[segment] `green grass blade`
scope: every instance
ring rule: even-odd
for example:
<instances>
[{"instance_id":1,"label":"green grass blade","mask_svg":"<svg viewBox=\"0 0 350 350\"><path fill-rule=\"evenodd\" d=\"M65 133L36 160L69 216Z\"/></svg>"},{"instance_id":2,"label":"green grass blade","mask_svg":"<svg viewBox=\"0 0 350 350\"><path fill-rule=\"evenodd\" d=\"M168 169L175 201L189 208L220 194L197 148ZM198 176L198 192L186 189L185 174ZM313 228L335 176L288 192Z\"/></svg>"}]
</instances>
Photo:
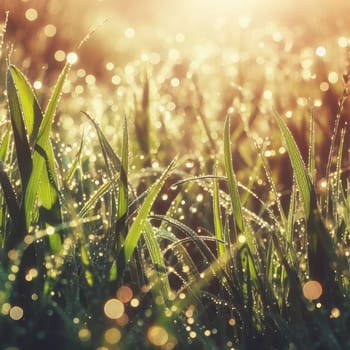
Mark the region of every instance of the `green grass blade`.
<instances>
[{"instance_id":1,"label":"green grass blade","mask_svg":"<svg viewBox=\"0 0 350 350\"><path fill-rule=\"evenodd\" d=\"M225 168L228 181L229 192L232 204L233 215L235 220L236 229L238 234L244 232L244 222L238 188L236 177L233 169L232 160L231 146L230 135L230 115L227 115L225 123L224 132L224 154Z\"/></svg>"},{"instance_id":2,"label":"green grass blade","mask_svg":"<svg viewBox=\"0 0 350 350\"><path fill-rule=\"evenodd\" d=\"M7 130L2 140L0 147L0 160L4 162L5 162L8 155L10 143L10 132L11 131Z\"/></svg>"},{"instance_id":3,"label":"green grass blade","mask_svg":"<svg viewBox=\"0 0 350 350\"><path fill-rule=\"evenodd\" d=\"M152 186L131 226L124 243L124 257L127 264L130 260L132 255L136 247L140 237L144 229L144 225L146 224L146 220L151 210L153 204L159 192L173 169L176 160L173 160L157 181Z\"/></svg>"},{"instance_id":4,"label":"green grass blade","mask_svg":"<svg viewBox=\"0 0 350 350\"><path fill-rule=\"evenodd\" d=\"M36 198L39 192L39 188L41 188L39 197L44 207L49 210L58 204L58 198L57 187L54 185L57 183L56 172L54 166L54 159L52 147L49 138L56 109L61 93L63 85L65 81L70 68L70 64L66 64L61 73L54 88L51 98L45 111L43 119L39 129L37 140L34 146L33 167L25 194L24 203L24 207L27 227L29 227L31 220L34 206Z\"/></svg>"},{"instance_id":5,"label":"green grass blade","mask_svg":"<svg viewBox=\"0 0 350 350\"><path fill-rule=\"evenodd\" d=\"M2 161L0 161L0 182L9 214L15 227L15 232L12 232L9 237L6 237L6 245L8 249L11 249L23 239L26 233L24 219L19 207L14 189L11 185L10 181L6 172L3 165Z\"/></svg>"},{"instance_id":6,"label":"green grass blade","mask_svg":"<svg viewBox=\"0 0 350 350\"><path fill-rule=\"evenodd\" d=\"M90 199L85 203L83 207L80 211L79 213L79 217L84 217L91 208L96 204L98 200L108 192L116 181L114 178L113 180L109 180L100 186L98 189Z\"/></svg>"},{"instance_id":7,"label":"green grass blade","mask_svg":"<svg viewBox=\"0 0 350 350\"><path fill-rule=\"evenodd\" d=\"M286 238L287 242L291 247L293 240L293 231L295 219L296 205L296 188L295 184L293 184L292 189L292 193L291 193L289 206L288 213L286 231Z\"/></svg>"},{"instance_id":8,"label":"green grass blade","mask_svg":"<svg viewBox=\"0 0 350 350\"><path fill-rule=\"evenodd\" d=\"M96 122L88 113L84 112L82 113L91 121L95 128L96 129L99 141L102 151L105 163L107 167L106 168L108 175L110 179L114 178L114 176L115 172L119 172L122 166L122 162L118 156L117 156L101 129Z\"/></svg>"},{"instance_id":9,"label":"green grass blade","mask_svg":"<svg viewBox=\"0 0 350 350\"><path fill-rule=\"evenodd\" d=\"M128 133L127 122L126 117L124 121L123 136L122 157L121 161L120 178L119 182L118 201L118 210L117 214L118 218L117 225L120 229L120 233L124 236L126 235L126 222L128 214ZM119 242L121 247L122 242Z\"/></svg>"},{"instance_id":10,"label":"green grass blade","mask_svg":"<svg viewBox=\"0 0 350 350\"><path fill-rule=\"evenodd\" d=\"M72 180L76 170L77 170L81 160L81 157L83 149L84 141L84 137L82 137L79 149L77 153L74 158L73 162L69 168L66 172L64 178L64 182L68 185L70 184Z\"/></svg>"},{"instance_id":11,"label":"green grass blade","mask_svg":"<svg viewBox=\"0 0 350 350\"><path fill-rule=\"evenodd\" d=\"M334 267L336 262L336 255L332 239L322 220L320 213L317 206L316 194L296 143L290 131L285 123L279 115L275 112L275 117L280 129L289 155L297 185L303 201L306 220L306 224L308 245L308 260L310 277L320 282L323 286L325 290L323 297L324 302L330 304L336 300L339 301L340 297L339 290L336 284L335 279Z\"/></svg>"},{"instance_id":12,"label":"green grass blade","mask_svg":"<svg viewBox=\"0 0 350 350\"><path fill-rule=\"evenodd\" d=\"M334 200L338 203L341 203L342 199L341 193L343 193L342 183L341 178L341 166L343 158L343 154L345 135L345 129L342 129L340 135L340 139L338 152L337 159L335 177L335 182L336 186L335 191L335 195L333 196Z\"/></svg>"},{"instance_id":13,"label":"green grass blade","mask_svg":"<svg viewBox=\"0 0 350 350\"><path fill-rule=\"evenodd\" d=\"M309 142L308 163L308 170L311 177L311 180L314 185L315 181L316 172L315 157L315 130L314 113L312 109L312 112L310 121Z\"/></svg>"},{"instance_id":14,"label":"green grass blade","mask_svg":"<svg viewBox=\"0 0 350 350\"><path fill-rule=\"evenodd\" d=\"M27 187L32 170L32 157L24 121L24 117L22 112L19 95L20 93L17 88L13 77L11 69L7 69L7 92L8 102L10 113L11 121L14 137L16 153L21 180L22 187L22 191L25 192Z\"/></svg>"},{"instance_id":15,"label":"green grass blade","mask_svg":"<svg viewBox=\"0 0 350 350\"><path fill-rule=\"evenodd\" d=\"M219 257L225 254L225 246L223 230L222 222L222 218L220 210L220 208L219 191L217 179L213 178L213 213L214 225L215 235L218 241L217 243L217 247L218 255ZM215 170L215 174L213 175L216 175L216 167Z\"/></svg>"},{"instance_id":16,"label":"green grass blade","mask_svg":"<svg viewBox=\"0 0 350 350\"><path fill-rule=\"evenodd\" d=\"M143 233L144 232L143 236L147 247L147 252L149 253L152 264L156 267L153 270L155 274L154 278L155 278L156 287L159 288L162 295L165 301L169 297L170 288L169 281L167 275L167 270L160 247L154 232L152 225L146 220Z\"/></svg>"},{"instance_id":17,"label":"green grass blade","mask_svg":"<svg viewBox=\"0 0 350 350\"><path fill-rule=\"evenodd\" d=\"M41 145L43 143L48 140L56 110L61 94L63 86L66 80L69 71L71 67L67 62L59 76L48 104L45 110L44 117L39 130L37 144Z\"/></svg>"},{"instance_id":18,"label":"green grass blade","mask_svg":"<svg viewBox=\"0 0 350 350\"><path fill-rule=\"evenodd\" d=\"M265 156L261 147L258 143L259 142L255 142L256 147L259 153L260 158L269 184L272 192L274 196L280 216L282 223L282 227L286 227L287 223L287 219L281 203L280 198L275 185L275 182L273 181L272 174L269 164Z\"/></svg>"},{"instance_id":19,"label":"green grass blade","mask_svg":"<svg viewBox=\"0 0 350 350\"><path fill-rule=\"evenodd\" d=\"M179 230L188 236L193 243L194 243L201 253L202 257L206 259L209 264L215 261L215 257L212 252L208 246L204 241L204 238L200 236L193 230L189 227L180 221L173 218L161 215L154 215L153 214L152 219L157 219L166 222ZM214 240L216 239L213 236Z\"/></svg>"},{"instance_id":20,"label":"green grass blade","mask_svg":"<svg viewBox=\"0 0 350 350\"><path fill-rule=\"evenodd\" d=\"M18 97L21 105L21 109L23 114L24 122L29 140L30 145L33 146L38 134L39 128L41 124L43 117L39 104L33 91L28 81L24 75L14 66L10 65L9 69L18 93Z\"/></svg>"},{"instance_id":21,"label":"green grass blade","mask_svg":"<svg viewBox=\"0 0 350 350\"><path fill-rule=\"evenodd\" d=\"M304 163L301 156L300 152L294 139L289 129L286 124L280 116L279 116L275 110L275 118L277 122L281 132L292 166L295 176L298 187L301 194L304 206L305 215L307 219L310 217L311 210L314 210L316 205L315 200L311 198L312 186L310 178L308 174ZM310 202L313 201L313 203Z\"/></svg>"}]
</instances>

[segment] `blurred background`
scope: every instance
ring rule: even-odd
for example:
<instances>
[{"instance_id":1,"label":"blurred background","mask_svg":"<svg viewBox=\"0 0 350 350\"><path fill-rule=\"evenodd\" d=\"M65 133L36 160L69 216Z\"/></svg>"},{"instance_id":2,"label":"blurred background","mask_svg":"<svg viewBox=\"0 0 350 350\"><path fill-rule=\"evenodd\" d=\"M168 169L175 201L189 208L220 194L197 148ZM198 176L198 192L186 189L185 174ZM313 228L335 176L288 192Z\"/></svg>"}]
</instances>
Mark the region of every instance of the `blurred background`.
<instances>
[{"instance_id":1,"label":"blurred background","mask_svg":"<svg viewBox=\"0 0 350 350\"><path fill-rule=\"evenodd\" d=\"M149 93L147 112L151 121L151 153L166 164L177 154L190 154L199 159L205 153L209 159L223 148L218 144L221 138L224 119L228 111L233 114L233 135L236 169L253 169L257 160L251 139L245 137L247 132L261 143L266 139L265 154L271 161L275 176L285 180L285 167L280 165L288 162L284 149L273 132L272 106L287 119L305 159L308 152L308 134L310 114L314 113L317 130L317 161L321 162L327 155L340 100L345 86L342 76L348 72L350 40L349 0L306 0L302 1L252 0L241 1L227 0L73 0L1 0L0 5L0 19L3 23L9 10L3 55L20 67L34 85L40 100L48 97L45 87L52 87L68 53L74 51L80 57L63 92L70 96L59 109L64 128L75 138L73 125L80 122L80 110L87 110L98 120L105 124L104 131L112 140L116 137L115 128L110 128L111 120L119 122L125 113L134 121L136 139L140 140L137 130L137 117L144 106L143 100L146 80ZM349 118L347 103L345 103L340 127L344 126ZM323 164L318 175L320 179L324 172ZM350 155L346 153L344 162L348 164ZM242 171L242 177L246 177L246 171ZM202 169L207 173L213 169Z\"/></svg>"},{"instance_id":2,"label":"blurred background","mask_svg":"<svg viewBox=\"0 0 350 350\"><path fill-rule=\"evenodd\" d=\"M74 50L82 39L92 30L97 28L96 32L82 48L80 58L86 68L99 74L103 72L101 62L106 62L112 57L118 64L123 64L136 57L141 52L154 49L159 50L170 45L174 35L183 34L190 47L212 40L218 45L231 46L239 45L237 32L246 26L262 32L264 25L279 25L293 32L296 36L294 45L303 46L320 41L329 36L329 31L349 33L348 16L350 5L347 0L337 0L332 2L324 0L304 0L302 3L290 0L281 1L275 0L247 0L243 1L229 0L141 0L3 0L0 4L0 19L4 20L6 11L9 11L9 21L6 36L8 42L14 45L13 60L22 60L22 65L30 67L30 60L37 61L28 72L33 77L38 74L39 67L52 70L56 69L63 57L63 53Z\"/></svg>"}]
</instances>

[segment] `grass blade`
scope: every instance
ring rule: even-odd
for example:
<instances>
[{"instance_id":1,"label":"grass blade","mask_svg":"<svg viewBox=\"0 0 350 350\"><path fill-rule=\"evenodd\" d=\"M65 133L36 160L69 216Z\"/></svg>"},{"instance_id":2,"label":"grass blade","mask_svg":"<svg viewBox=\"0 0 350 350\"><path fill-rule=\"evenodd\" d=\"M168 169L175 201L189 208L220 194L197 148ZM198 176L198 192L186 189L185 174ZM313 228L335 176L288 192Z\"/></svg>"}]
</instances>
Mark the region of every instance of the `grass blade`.
<instances>
[{"instance_id":1,"label":"grass blade","mask_svg":"<svg viewBox=\"0 0 350 350\"><path fill-rule=\"evenodd\" d=\"M304 207L305 215L307 219L310 217L311 209L314 210L316 206L315 196L312 196L312 186L310 178L307 173L306 168L301 156L300 152L292 135L290 131L285 123L281 117L275 111L275 118L277 122L281 132L293 169L298 187L303 201Z\"/></svg>"},{"instance_id":2,"label":"grass blade","mask_svg":"<svg viewBox=\"0 0 350 350\"><path fill-rule=\"evenodd\" d=\"M10 132L11 131L7 130L2 140L0 147L0 160L4 162L5 162L8 155L10 143Z\"/></svg>"},{"instance_id":3,"label":"grass blade","mask_svg":"<svg viewBox=\"0 0 350 350\"><path fill-rule=\"evenodd\" d=\"M142 232L143 232L147 217L151 210L153 204L158 194L165 182L165 181L170 174L173 169L175 163L174 159L158 180L154 183L144 201L133 223L130 228L125 240L124 245L124 257L127 264L130 260L132 255L136 247Z\"/></svg>"},{"instance_id":4,"label":"grass blade","mask_svg":"<svg viewBox=\"0 0 350 350\"><path fill-rule=\"evenodd\" d=\"M74 158L73 162L69 168L66 172L64 178L64 182L68 185L70 184L73 179L74 174L78 167L80 163L81 159L82 152L84 143L84 137L82 137L79 149L77 153Z\"/></svg>"},{"instance_id":5,"label":"grass blade","mask_svg":"<svg viewBox=\"0 0 350 350\"><path fill-rule=\"evenodd\" d=\"M10 73L17 90L25 125L30 145L33 146L38 134L39 130L43 117L39 104L33 91L28 81L24 75L12 64L9 68Z\"/></svg>"},{"instance_id":6,"label":"grass blade","mask_svg":"<svg viewBox=\"0 0 350 350\"><path fill-rule=\"evenodd\" d=\"M97 201L109 191L116 180L114 179L108 181L101 185L91 198L85 203L83 207L80 211L79 213L79 217L84 217L91 208L95 205Z\"/></svg>"},{"instance_id":7,"label":"grass blade","mask_svg":"<svg viewBox=\"0 0 350 350\"><path fill-rule=\"evenodd\" d=\"M275 112L275 117L280 129L289 155L297 185L303 201L306 220L306 224L308 244L308 258L310 277L320 282L325 290L323 296L324 303L329 305L336 301L339 302L341 297L335 279L334 267L336 262L336 255L332 239L321 218L317 205L316 194L296 143L290 131L285 123L279 115Z\"/></svg>"},{"instance_id":8,"label":"grass blade","mask_svg":"<svg viewBox=\"0 0 350 350\"><path fill-rule=\"evenodd\" d=\"M149 253L153 266L155 266L155 269L153 269L155 276L153 276L154 280L162 295L164 300L167 299L170 291L170 287L169 282L167 275L167 270L160 247L154 233L152 225L146 220L144 232L144 237L147 248L147 252Z\"/></svg>"},{"instance_id":9,"label":"grass blade","mask_svg":"<svg viewBox=\"0 0 350 350\"><path fill-rule=\"evenodd\" d=\"M186 225L179 221L170 217L159 215L154 215L153 214L152 219L158 219L168 223L180 230L180 231L184 233L189 237L191 241L193 241L201 253L202 256L206 259L209 264L215 261L215 257L209 248L204 242L204 241L203 237L199 236L196 232Z\"/></svg>"},{"instance_id":10,"label":"grass blade","mask_svg":"<svg viewBox=\"0 0 350 350\"><path fill-rule=\"evenodd\" d=\"M55 185L57 182L56 174L54 166L54 159L52 147L49 137L57 105L59 100L63 85L65 81L71 65L67 63L64 67L59 77L47 107L45 111L43 119L38 132L38 136L34 146L33 167L25 194L24 203L24 207L27 227L29 227L31 221L35 200L38 194L41 201L44 207L49 210L53 208L58 202L58 197L57 188Z\"/></svg>"},{"instance_id":11,"label":"grass blade","mask_svg":"<svg viewBox=\"0 0 350 350\"><path fill-rule=\"evenodd\" d=\"M124 121L123 136L122 155L121 164L119 185L118 198L118 208L117 215L118 219L117 224L117 241L120 248L126 235L127 226L128 208L128 133L127 122L126 117Z\"/></svg>"},{"instance_id":12,"label":"grass blade","mask_svg":"<svg viewBox=\"0 0 350 350\"><path fill-rule=\"evenodd\" d=\"M309 142L308 163L308 170L311 177L311 180L314 185L315 182L316 171L315 158L316 160L315 153L315 128L314 113L312 109L311 119L310 120Z\"/></svg>"},{"instance_id":13,"label":"grass blade","mask_svg":"<svg viewBox=\"0 0 350 350\"><path fill-rule=\"evenodd\" d=\"M239 194L237 182L235 174L233 170L232 159L231 147L230 134L230 115L227 115L225 123L224 132L224 154L225 168L228 181L229 192L232 204L233 215L235 220L236 229L238 234L244 232L244 221L242 213L242 209Z\"/></svg>"},{"instance_id":14,"label":"grass blade","mask_svg":"<svg viewBox=\"0 0 350 350\"><path fill-rule=\"evenodd\" d=\"M15 227L15 231L10 234L6 239L5 243L8 249L12 248L16 245L21 242L24 237L26 232L25 228L24 219L19 207L16 196L15 192L12 187L10 181L6 172L3 165L2 161L0 161L0 183L4 194L5 200L9 214Z\"/></svg>"},{"instance_id":15,"label":"grass blade","mask_svg":"<svg viewBox=\"0 0 350 350\"><path fill-rule=\"evenodd\" d=\"M21 107L20 98L21 91L18 90L15 83L11 69L9 68L7 71L7 92L8 102L10 113L11 121L14 137L16 153L21 180L22 187L22 191L25 192L27 187L32 170L33 165L32 162L32 157L24 121L24 118Z\"/></svg>"},{"instance_id":16,"label":"grass blade","mask_svg":"<svg viewBox=\"0 0 350 350\"><path fill-rule=\"evenodd\" d=\"M214 225L215 235L218 241L217 243L217 247L218 255L219 257L225 254L225 246L223 230L222 222L222 218L220 210L220 208L219 191L217 179L213 178L213 213ZM215 170L215 174L214 174L216 177L216 167Z\"/></svg>"}]
</instances>

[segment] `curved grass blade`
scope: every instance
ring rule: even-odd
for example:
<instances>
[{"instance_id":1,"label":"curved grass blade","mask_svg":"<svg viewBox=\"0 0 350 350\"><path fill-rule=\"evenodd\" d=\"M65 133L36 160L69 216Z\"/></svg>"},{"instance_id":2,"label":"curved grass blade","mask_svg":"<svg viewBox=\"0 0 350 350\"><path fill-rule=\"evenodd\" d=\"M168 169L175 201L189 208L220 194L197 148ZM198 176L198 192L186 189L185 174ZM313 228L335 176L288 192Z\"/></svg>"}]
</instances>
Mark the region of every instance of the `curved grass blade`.
<instances>
[{"instance_id":1,"label":"curved grass blade","mask_svg":"<svg viewBox=\"0 0 350 350\"><path fill-rule=\"evenodd\" d=\"M170 174L173 169L175 163L174 159L160 177L153 185L150 189L148 194L145 199L137 215L130 228L125 240L124 245L124 254L125 262L128 263L136 247L140 237L144 229L147 217L151 210L153 204L158 194L165 182L165 181Z\"/></svg>"},{"instance_id":2,"label":"curved grass blade","mask_svg":"<svg viewBox=\"0 0 350 350\"><path fill-rule=\"evenodd\" d=\"M268 162L265 156L261 147L258 142L255 142L256 147L259 153L260 158L269 184L272 192L274 196L280 216L282 223L282 227L286 227L287 223L287 219L281 203L279 195L272 177L272 173Z\"/></svg>"},{"instance_id":3,"label":"curved grass blade","mask_svg":"<svg viewBox=\"0 0 350 350\"><path fill-rule=\"evenodd\" d=\"M13 75L13 74L10 68L7 71L7 78L6 82L7 88L7 94L11 120L15 144L16 154L21 180L22 188L22 192L26 191L30 176L31 176L33 165L32 160L32 156L30 148L24 121L24 115L23 115L19 96L22 92L17 89Z\"/></svg>"},{"instance_id":4,"label":"curved grass blade","mask_svg":"<svg viewBox=\"0 0 350 350\"><path fill-rule=\"evenodd\" d=\"M310 217L311 210L316 210L316 200L313 194L312 185L309 175L307 173L306 168L301 156L300 152L292 135L290 131L285 123L281 117L274 111L275 118L277 122L281 132L292 166L295 176L296 180L303 202L305 215L307 219Z\"/></svg>"},{"instance_id":5,"label":"curved grass blade","mask_svg":"<svg viewBox=\"0 0 350 350\"><path fill-rule=\"evenodd\" d=\"M154 215L150 218L161 220L166 222L170 224L178 229L189 237L197 247L201 253L204 258L209 262L207 263L213 263L211 262L215 261L215 257L209 248L204 242L202 237L198 235L195 231L181 222L177 220L170 217L159 215Z\"/></svg>"},{"instance_id":6,"label":"curved grass blade","mask_svg":"<svg viewBox=\"0 0 350 350\"><path fill-rule=\"evenodd\" d=\"M61 93L63 85L65 81L71 65L67 63L64 67L58 79L47 107L45 111L43 119L38 132L38 136L34 146L33 167L25 194L24 201L24 207L27 227L29 227L31 221L35 200L38 194L44 208L50 210L58 204L58 197L57 188L55 185L57 182L57 177L54 165L54 156L51 143L49 138L56 109Z\"/></svg>"},{"instance_id":7,"label":"curved grass blade","mask_svg":"<svg viewBox=\"0 0 350 350\"><path fill-rule=\"evenodd\" d=\"M10 65L9 70L12 78L17 90L18 96L21 106L21 110L23 114L24 122L29 140L30 145L33 146L38 134L39 128L41 124L43 117L40 107L32 88L26 78L14 65Z\"/></svg>"},{"instance_id":8,"label":"curved grass blade","mask_svg":"<svg viewBox=\"0 0 350 350\"><path fill-rule=\"evenodd\" d=\"M224 153L225 169L228 181L229 192L232 204L233 216L234 216L237 234L243 233L245 229L244 225L244 221L242 213L242 208L240 200L237 182L232 163L231 143L230 138L230 115L227 115L225 122L224 133Z\"/></svg>"},{"instance_id":9,"label":"curved grass blade","mask_svg":"<svg viewBox=\"0 0 350 350\"><path fill-rule=\"evenodd\" d=\"M96 203L99 199L100 198L111 189L112 185L115 183L116 179L114 179L108 181L101 185L91 198L88 200L80 211L78 215L80 217L84 217L87 213Z\"/></svg>"},{"instance_id":10,"label":"curved grass blade","mask_svg":"<svg viewBox=\"0 0 350 350\"><path fill-rule=\"evenodd\" d=\"M316 160L315 153L315 126L314 115L314 111L312 109L312 111L310 122L309 141L308 162L308 170L311 177L311 180L314 185L315 182L316 171L315 158Z\"/></svg>"},{"instance_id":11,"label":"curved grass blade","mask_svg":"<svg viewBox=\"0 0 350 350\"><path fill-rule=\"evenodd\" d=\"M218 240L217 244L217 248L218 254L219 257L225 254L225 247L223 229L222 222L222 218L220 210L220 208L219 191L217 179L213 179L213 215L214 223L215 235ZM213 175L216 175L216 167L215 170L215 174Z\"/></svg>"},{"instance_id":12,"label":"curved grass blade","mask_svg":"<svg viewBox=\"0 0 350 350\"><path fill-rule=\"evenodd\" d=\"M119 250L122 245L127 233L128 202L128 133L127 122L126 118L124 119L123 136L122 155L121 164L119 185L118 198L118 203L117 216L118 218L116 226L117 230L117 238L116 236L118 246L117 250Z\"/></svg>"},{"instance_id":13,"label":"curved grass blade","mask_svg":"<svg viewBox=\"0 0 350 350\"><path fill-rule=\"evenodd\" d=\"M6 248L10 249L22 241L26 233L25 226L25 221L22 213L18 204L15 192L11 184L7 174L4 168L2 161L0 161L0 182L9 214L15 227L15 231L11 233L8 237L1 237L5 240Z\"/></svg>"},{"instance_id":14,"label":"curved grass blade","mask_svg":"<svg viewBox=\"0 0 350 350\"><path fill-rule=\"evenodd\" d=\"M69 185L73 178L73 176L78 167L78 166L80 163L83 148L84 140L84 135L81 140L80 146L78 151L74 158L74 159L72 164L67 171L64 177L64 182L68 185Z\"/></svg>"},{"instance_id":15,"label":"curved grass blade","mask_svg":"<svg viewBox=\"0 0 350 350\"><path fill-rule=\"evenodd\" d=\"M110 178L113 178L115 172L119 172L122 166L122 162L118 156L116 154L99 126L93 118L86 112L82 111L83 114L91 121L95 128L96 129L102 151L107 168L106 169Z\"/></svg>"},{"instance_id":16,"label":"curved grass blade","mask_svg":"<svg viewBox=\"0 0 350 350\"><path fill-rule=\"evenodd\" d=\"M334 267L336 262L336 254L332 239L322 220L320 213L317 206L316 194L296 143L290 131L285 123L279 115L275 111L275 117L280 129L289 155L297 185L303 201L306 220L308 245L308 258L310 277L320 282L323 286L325 291L323 295L323 300L325 304L330 304L341 299L335 279Z\"/></svg>"},{"instance_id":17,"label":"curved grass blade","mask_svg":"<svg viewBox=\"0 0 350 350\"><path fill-rule=\"evenodd\" d=\"M0 160L4 162L5 162L8 155L10 143L10 132L11 131L7 130L2 140L0 147Z\"/></svg>"},{"instance_id":18,"label":"curved grass blade","mask_svg":"<svg viewBox=\"0 0 350 350\"><path fill-rule=\"evenodd\" d=\"M143 238L144 237L147 248L147 251L150 256L152 263L156 268L154 269L155 275L153 278L155 277L156 288L159 288L165 301L168 296L170 291L170 287L167 275L167 270L160 247L154 233L153 228L149 221L147 219L145 223Z\"/></svg>"}]
</instances>

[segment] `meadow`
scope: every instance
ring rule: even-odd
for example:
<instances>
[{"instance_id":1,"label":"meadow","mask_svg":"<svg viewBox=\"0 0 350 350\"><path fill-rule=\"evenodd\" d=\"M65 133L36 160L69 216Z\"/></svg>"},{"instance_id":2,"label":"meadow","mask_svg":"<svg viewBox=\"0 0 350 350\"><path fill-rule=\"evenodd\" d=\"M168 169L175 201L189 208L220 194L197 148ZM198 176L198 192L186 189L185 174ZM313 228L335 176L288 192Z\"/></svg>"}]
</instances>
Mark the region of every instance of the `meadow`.
<instances>
[{"instance_id":1,"label":"meadow","mask_svg":"<svg viewBox=\"0 0 350 350\"><path fill-rule=\"evenodd\" d=\"M350 28L347 23L345 0L332 7L326 2L305 1L304 11L286 2L285 8L270 0L271 7L254 4L239 7L222 0L214 6L206 2L151 1L142 9L136 1L115 3L109 0L75 1L5 1L0 8L3 29L0 36L0 334L1 350L59 349L120 350L129 349L193 349L214 350L287 349L350 349L350 218L349 146L348 132L350 81Z\"/></svg>"}]
</instances>

